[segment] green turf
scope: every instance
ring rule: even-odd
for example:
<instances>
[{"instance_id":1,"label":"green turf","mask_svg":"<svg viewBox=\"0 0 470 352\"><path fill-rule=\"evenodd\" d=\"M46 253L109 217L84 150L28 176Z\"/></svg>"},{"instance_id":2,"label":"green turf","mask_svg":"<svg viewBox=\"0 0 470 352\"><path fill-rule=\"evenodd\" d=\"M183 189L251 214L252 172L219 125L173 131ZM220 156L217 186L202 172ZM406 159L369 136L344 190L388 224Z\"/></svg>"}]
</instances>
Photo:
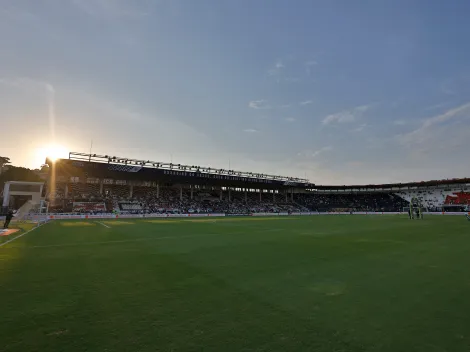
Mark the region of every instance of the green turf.
<instances>
[{"instance_id":1,"label":"green turf","mask_svg":"<svg viewBox=\"0 0 470 352\"><path fill-rule=\"evenodd\" d=\"M0 351L68 351L353 351L470 351L470 223L462 217L428 217L423 221L412 221L400 216L319 216L282 219L231 218L201 222L183 220L148 222L142 220L108 221L108 228L91 220L52 222L0 248Z\"/></svg>"}]
</instances>

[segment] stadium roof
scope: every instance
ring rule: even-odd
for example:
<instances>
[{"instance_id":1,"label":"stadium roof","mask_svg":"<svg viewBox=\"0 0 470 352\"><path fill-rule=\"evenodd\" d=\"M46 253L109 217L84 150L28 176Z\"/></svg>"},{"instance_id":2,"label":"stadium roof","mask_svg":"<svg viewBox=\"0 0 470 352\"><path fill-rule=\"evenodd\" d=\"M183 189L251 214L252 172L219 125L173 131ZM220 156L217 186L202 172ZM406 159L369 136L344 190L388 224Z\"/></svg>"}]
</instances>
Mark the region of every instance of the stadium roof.
<instances>
[{"instance_id":1,"label":"stadium roof","mask_svg":"<svg viewBox=\"0 0 470 352\"><path fill-rule=\"evenodd\" d=\"M183 172L189 172L201 174L227 176L251 179L267 180L280 182L284 182L285 186L292 182L292 185L304 184L305 186L311 182L307 179L259 173L232 170L194 165L189 165L142 160L108 155L102 155L71 152L69 154L69 160L73 160L85 162L105 163L108 164L133 166Z\"/></svg>"}]
</instances>

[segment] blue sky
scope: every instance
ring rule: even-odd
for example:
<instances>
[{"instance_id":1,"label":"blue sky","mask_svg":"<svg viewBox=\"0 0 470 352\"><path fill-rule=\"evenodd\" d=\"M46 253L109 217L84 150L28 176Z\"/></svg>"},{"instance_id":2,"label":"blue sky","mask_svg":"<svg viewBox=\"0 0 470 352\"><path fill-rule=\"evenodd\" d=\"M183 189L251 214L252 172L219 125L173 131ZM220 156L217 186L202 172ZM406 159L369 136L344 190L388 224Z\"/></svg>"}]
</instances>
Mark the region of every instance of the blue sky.
<instances>
[{"instance_id":1,"label":"blue sky","mask_svg":"<svg viewBox=\"0 0 470 352\"><path fill-rule=\"evenodd\" d=\"M3 131L0 155L11 156L13 163L37 167L43 156L39 150L50 144L60 145L71 151L87 152L93 138L93 153L220 167L304 177L319 184L380 183L469 176L470 103L470 24L468 17L470 2L464 0L444 1L377 0L373 1L252 0L3 0L0 9L0 117Z\"/></svg>"}]
</instances>

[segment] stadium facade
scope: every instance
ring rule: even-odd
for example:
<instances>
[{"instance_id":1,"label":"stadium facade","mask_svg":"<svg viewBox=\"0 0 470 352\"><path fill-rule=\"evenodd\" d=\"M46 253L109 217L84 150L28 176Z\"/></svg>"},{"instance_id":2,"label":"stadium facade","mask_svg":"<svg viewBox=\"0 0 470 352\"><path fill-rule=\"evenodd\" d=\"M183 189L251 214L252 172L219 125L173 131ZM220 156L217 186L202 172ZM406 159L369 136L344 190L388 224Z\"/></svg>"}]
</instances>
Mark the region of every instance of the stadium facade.
<instances>
[{"instance_id":1,"label":"stadium facade","mask_svg":"<svg viewBox=\"0 0 470 352\"><path fill-rule=\"evenodd\" d=\"M314 184L307 179L207 167L141 160L105 155L70 153L68 159L46 160L49 170L49 175L42 193L43 200L47 201L49 212L80 213L207 213L211 212L231 214L310 212L403 212L412 200L417 200L424 211L451 212L467 211L470 204L470 179L454 179L394 184L334 186ZM19 199L4 199L3 206L17 207Z\"/></svg>"},{"instance_id":2,"label":"stadium facade","mask_svg":"<svg viewBox=\"0 0 470 352\"><path fill-rule=\"evenodd\" d=\"M106 155L70 153L68 159L50 160L46 161L50 168L50 175L47 185L47 193L53 209L66 211L91 212L115 211L128 212L202 212L212 210L227 213L239 213L289 211L402 211L412 199L419 198L426 210L435 211L449 210L464 211L470 203L470 196L467 192L470 187L470 179L441 180L398 184L337 186L317 185L306 179L198 166L140 160Z\"/></svg>"}]
</instances>

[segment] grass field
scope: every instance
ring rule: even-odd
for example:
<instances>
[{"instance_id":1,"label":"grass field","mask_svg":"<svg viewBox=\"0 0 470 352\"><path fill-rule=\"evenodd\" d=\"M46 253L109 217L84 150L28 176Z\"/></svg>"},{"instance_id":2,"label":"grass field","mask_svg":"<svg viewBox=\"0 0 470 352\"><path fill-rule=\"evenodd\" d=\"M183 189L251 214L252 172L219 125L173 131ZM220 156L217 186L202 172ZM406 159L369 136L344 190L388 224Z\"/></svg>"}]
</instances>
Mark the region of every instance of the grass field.
<instances>
[{"instance_id":1,"label":"grass field","mask_svg":"<svg viewBox=\"0 0 470 352\"><path fill-rule=\"evenodd\" d=\"M299 218L240 218L184 220L53 221L0 248L0 352L100 351L384 351L470 351L470 223L462 217L428 217L422 221L413 221L401 216L318 216Z\"/></svg>"}]
</instances>

